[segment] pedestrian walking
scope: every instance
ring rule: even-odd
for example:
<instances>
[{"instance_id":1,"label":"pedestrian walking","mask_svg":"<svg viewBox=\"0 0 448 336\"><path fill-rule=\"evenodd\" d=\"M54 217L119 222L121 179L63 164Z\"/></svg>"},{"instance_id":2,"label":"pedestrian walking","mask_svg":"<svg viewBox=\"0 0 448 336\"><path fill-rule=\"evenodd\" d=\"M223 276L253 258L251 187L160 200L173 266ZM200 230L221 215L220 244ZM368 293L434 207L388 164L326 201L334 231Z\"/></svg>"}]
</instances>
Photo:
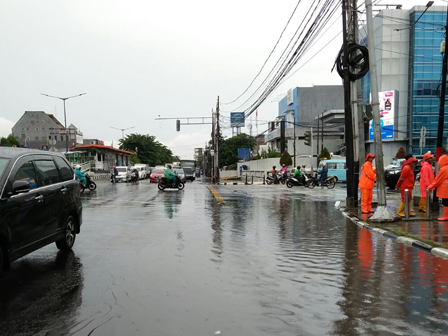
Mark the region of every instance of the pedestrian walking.
<instances>
[{"instance_id":1,"label":"pedestrian walking","mask_svg":"<svg viewBox=\"0 0 448 336\"><path fill-rule=\"evenodd\" d=\"M375 155L368 153L366 156L365 162L361 168L361 173L358 186L359 186L361 194L361 209L363 214L373 213L372 208L373 191L374 183L376 180L376 171L373 167L373 160L375 159Z\"/></svg>"},{"instance_id":2,"label":"pedestrian walking","mask_svg":"<svg viewBox=\"0 0 448 336\"><path fill-rule=\"evenodd\" d=\"M397 213L398 216L403 217L405 216L404 212L405 206L405 191L407 188L409 192L408 197L409 205L411 205L412 192L415 182L414 174L413 170L418 162L413 156L404 162L401 172L400 177L397 183L396 188L397 190L399 187L401 194L401 202L398 208ZM410 209L410 216L416 216Z\"/></svg>"},{"instance_id":3,"label":"pedestrian walking","mask_svg":"<svg viewBox=\"0 0 448 336\"><path fill-rule=\"evenodd\" d=\"M431 190L437 188L437 197L442 198L443 210L443 216L437 219L440 221L448 221L448 155L442 155L439 159L438 164L439 162L440 170L438 174L432 184L427 187Z\"/></svg>"},{"instance_id":4,"label":"pedestrian walking","mask_svg":"<svg viewBox=\"0 0 448 336\"><path fill-rule=\"evenodd\" d=\"M429 152L424 154L421 164L422 167L420 173L420 184L421 196L419 204L419 211L426 213L426 190L434 181L434 173L432 168L433 156Z\"/></svg>"}]
</instances>

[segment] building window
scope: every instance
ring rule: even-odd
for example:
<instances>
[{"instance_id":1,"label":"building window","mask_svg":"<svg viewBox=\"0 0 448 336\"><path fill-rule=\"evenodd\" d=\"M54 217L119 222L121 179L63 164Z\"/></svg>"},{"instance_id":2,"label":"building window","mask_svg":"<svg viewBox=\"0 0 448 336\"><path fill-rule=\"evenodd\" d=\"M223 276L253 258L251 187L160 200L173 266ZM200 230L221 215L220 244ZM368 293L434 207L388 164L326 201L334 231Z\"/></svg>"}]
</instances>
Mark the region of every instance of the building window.
<instances>
[{"instance_id":1,"label":"building window","mask_svg":"<svg viewBox=\"0 0 448 336\"><path fill-rule=\"evenodd\" d=\"M49 134L48 139L51 140L52 138L51 134L50 136Z\"/></svg>"},{"instance_id":2,"label":"building window","mask_svg":"<svg viewBox=\"0 0 448 336\"><path fill-rule=\"evenodd\" d=\"M43 121L42 119L41 124L44 125L45 123L44 119Z\"/></svg>"},{"instance_id":3,"label":"building window","mask_svg":"<svg viewBox=\"0 0 448 336\"><path fill-rule=\"evenodd\" d=\"M54 138L55 141L57 141L57 135L55 135Z\"/></svg>"},{"instance_id":4,"label":"building window","mask_svg":"<svg viewBox=\"0 0 448 336\"><path fill-rule=\"evenodd\" d=\"M47 140L47 139L44 135L42 138L43 143L44 142L48 141Z\"/></svg>"},{"instance_id":5,"label":"building window","mask_svg":"<svg viewBox=\"0 0 448 336\"><path fill-rule=\"evenodd\" d=\"M39 141L39 137L35 137L35 141Z\"/></svg>"},{"instance_id":6,"label":"building window","mask_svg":"<svg viewBox=\"0 0 448 336\"><path fill-rule=\"evenodd\" d=\"M64 141L64 138L61 134L61 141Z\"/></svg>"},{"instance_id":7,"label":"building window","mask_svg":"<svg viewBox=\"0 0 448 336\"><path fill-rule=\"evenodd\" d=\"M40 129L41 128L37 127L36 126L35 131L39 131Z\"/></svg>"},{"instance_id":8,"label":"building window","mask_svg":"<svg viewBox=\"0 0 448 336\"><path fill-rule=\"evenodd\" d=\"M21 138L24 139L25 139L26 134L25 136L25 134L21 134Z\"/></svg>"},{"instance_id":9,"label":"building window","mask_svg":"<svg viewBox=\"0 0 448 336\"><path fill-rule=\"evenodd\" d=\"M35 121L33 119L31 122L31 125L34 125L35 123Z\"/></svg>"}]
</instances>

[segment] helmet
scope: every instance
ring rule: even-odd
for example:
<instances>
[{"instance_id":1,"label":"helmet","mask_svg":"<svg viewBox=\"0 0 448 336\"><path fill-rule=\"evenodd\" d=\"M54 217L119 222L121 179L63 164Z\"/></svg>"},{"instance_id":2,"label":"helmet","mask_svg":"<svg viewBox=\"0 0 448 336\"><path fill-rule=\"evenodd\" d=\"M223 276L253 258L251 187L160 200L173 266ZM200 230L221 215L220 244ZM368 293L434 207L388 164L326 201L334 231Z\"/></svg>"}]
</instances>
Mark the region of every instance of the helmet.
<instances>
[{"instance_id":1,"label":"helmet","mask_svg":"<svg viewBox=\"0 0 448 336\"><path fill-rule=\"evenodd\" d=\"M277 167L275 166L271 167L274 169Z\"/></svg>"},{"instance_id":2,"label":"helmet","mask_svg":"<svg viewBox=\"0 0 448 336\"><path fill-rule=\"evenodd\" d=\"M77 164L76 166L75 164L75 169L79 169L77 170L81 169L81 165Z\"/></svg>"},{"instance_id":3,"label":"helmet","mask_svg":"<svg viewBox=\"0 0 448 336\"><path fill-rule=\"evenodd\" d=\"M302 168L305 168L307 166L304 164L303 163Z\"/></svg>"},{"instance_id":4,"label":"helmet","mask_svg":"<svg viewBox=\"0 0 448 336\"><path fill-rule=\"evenodd\" d=\"M423 155L423 159L426 160L430 158L433 158L432 154L429 152L428 152Z\"/></svg>"},{"instance_id":5,"label":"helmet","mask_svg":"<svg viewBox=\"0 0 448 336\"><path fill-rule=\"evenodd\" d=\"M172 166L170 165L166 166L170 169L172 169Z\"/></svg>"},{"instance_id":6,"label":"helmet","mask_svg":"<svg viewBox=\"0 0 448 336\"><path fill-rule=\"evenodd\" d=\"M287 165L283 164L282 163L282 167L285 167Z\"/></svg>"}]
</instances>

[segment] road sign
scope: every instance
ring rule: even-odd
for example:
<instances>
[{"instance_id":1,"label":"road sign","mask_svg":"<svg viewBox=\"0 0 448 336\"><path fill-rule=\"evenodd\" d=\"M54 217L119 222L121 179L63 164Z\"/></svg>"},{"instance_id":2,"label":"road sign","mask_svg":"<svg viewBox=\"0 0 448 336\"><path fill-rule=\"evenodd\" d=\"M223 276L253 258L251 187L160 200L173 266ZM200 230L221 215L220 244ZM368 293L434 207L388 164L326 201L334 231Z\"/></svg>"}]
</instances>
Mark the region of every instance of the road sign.
<instances>
[{"instance_id":1,"label":"road sign","mask_svg":"<svg viewBox=\"0 0 448 336\"><path fill-rule=\"evenodd\" d=\"M245 113L243 112L233 112L230 114L231 122L231 127L245 127Z\"/></svg>"}]
</instances>

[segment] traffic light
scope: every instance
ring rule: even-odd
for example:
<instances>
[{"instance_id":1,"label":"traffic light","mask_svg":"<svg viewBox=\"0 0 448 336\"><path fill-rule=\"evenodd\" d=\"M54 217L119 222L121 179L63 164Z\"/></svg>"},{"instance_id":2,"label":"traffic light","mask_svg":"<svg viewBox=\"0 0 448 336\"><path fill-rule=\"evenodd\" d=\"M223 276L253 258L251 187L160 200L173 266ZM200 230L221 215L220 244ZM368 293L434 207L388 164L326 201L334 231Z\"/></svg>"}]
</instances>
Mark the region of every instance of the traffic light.
<instances>
[{"instance_id":1,"label":"traffic light","mask_svg":"<svg viewBox=\"0 0 448 336\"><path fill-rule=\"evenodd\" d=\"M307 146L311 146L311 133L310 131L306 131L304 135L305 136L304 139L304 144Z\"/></svg>"},{"instance_id":2,"label":"traffic light","mask_svg":"<svg viewBox=\"0 0 448 336\"><path fill-rule=\"evenodd\" d=\"M180 119L176 120L176 131L179 132L180 132L180 120L178 120Z\"/></svg>"}]
</instances>

